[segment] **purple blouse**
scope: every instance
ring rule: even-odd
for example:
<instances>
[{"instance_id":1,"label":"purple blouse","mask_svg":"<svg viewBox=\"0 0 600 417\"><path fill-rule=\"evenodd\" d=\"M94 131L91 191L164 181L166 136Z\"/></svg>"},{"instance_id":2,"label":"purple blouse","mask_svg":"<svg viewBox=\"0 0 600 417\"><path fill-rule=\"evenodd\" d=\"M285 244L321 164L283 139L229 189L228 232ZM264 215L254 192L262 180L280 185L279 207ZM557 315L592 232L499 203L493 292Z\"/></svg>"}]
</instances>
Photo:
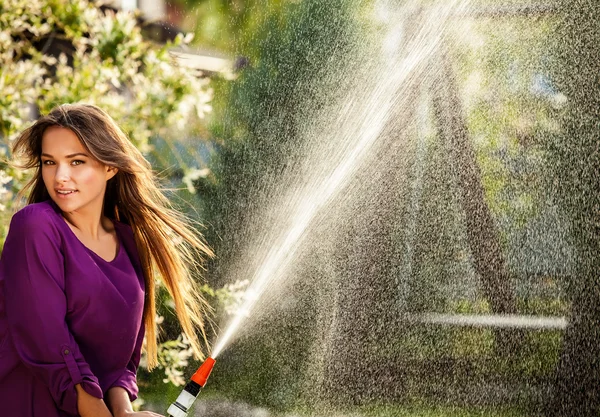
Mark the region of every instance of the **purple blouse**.
<instances>
[{"instance_id":1,"label":"purple blouse","mask_svg":"<svg viewBox=\"0 0 600 417\"><path fill-rule=\"evenodd\" d=\"M0 260L0 414L4 417L78 417L76 384L81 384L86 392L101 399L110 387L120 386L127 391L132 401L137 397L136 375L144 332L142 321L144 298L144 280L131 226L113 221L119 240L119 249L115 259L108 262L89 249L78 239L62 217L58 206L50 200L45 202L28 205L14 215Z\"/></svg>"}]
</instances>

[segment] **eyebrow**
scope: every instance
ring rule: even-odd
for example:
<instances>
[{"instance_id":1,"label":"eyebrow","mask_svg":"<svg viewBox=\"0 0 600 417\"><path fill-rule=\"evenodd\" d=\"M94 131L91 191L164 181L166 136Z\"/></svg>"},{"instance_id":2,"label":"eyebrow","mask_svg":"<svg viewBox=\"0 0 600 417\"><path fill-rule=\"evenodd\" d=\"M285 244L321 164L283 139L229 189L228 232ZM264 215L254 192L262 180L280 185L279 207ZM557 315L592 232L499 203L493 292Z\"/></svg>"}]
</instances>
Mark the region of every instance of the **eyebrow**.
<instances>
[{"instance_id":1,"label":"eyebrow","mask_svg":"<svg viewBox=\"0 0 600 417\"><path fill-rule=\"evenodd\" d=\"M72 158L76 156L83 156L88 157L90 156L84 153L73 153L75 154L66 155L66 158ZM53 158L53 156L45 153L42 153L41 156L50 157L48 158Z\"/></svg>"}]
</instances>

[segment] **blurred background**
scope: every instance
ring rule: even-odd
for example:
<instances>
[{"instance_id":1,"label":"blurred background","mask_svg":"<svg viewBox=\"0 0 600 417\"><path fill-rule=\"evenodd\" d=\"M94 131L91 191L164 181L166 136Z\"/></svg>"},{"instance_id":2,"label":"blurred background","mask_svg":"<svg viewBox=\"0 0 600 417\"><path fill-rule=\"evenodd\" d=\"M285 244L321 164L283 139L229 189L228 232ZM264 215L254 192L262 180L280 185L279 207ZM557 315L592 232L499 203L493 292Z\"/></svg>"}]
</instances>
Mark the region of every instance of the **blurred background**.
<instances>
[{"instance_id":1,"label":"blurred background","mask_svg":"<svg viewBox=\"0 0 600 417\"><path fill-rule=\"evenodd\" d=\"M96 3L85 0L0 0L0 154L10 158L10 142L31 122L57 104L82 101L99 105L111 114L150 161L175 206L203 224L199 229L217 253L198 282L214 309L208 334L212 348L236 316L243 321L220 353L212 375L190 416L600 416L600 233L600 9L594 0L126 0ZM199 365L178 328L169 295L162 290L159 313L163 328L159 368L151 373L140 367L138 407L163 414ZM18 192L29 177L0 163L0 236L3 242Z\"/></svg>"}]
</instances>

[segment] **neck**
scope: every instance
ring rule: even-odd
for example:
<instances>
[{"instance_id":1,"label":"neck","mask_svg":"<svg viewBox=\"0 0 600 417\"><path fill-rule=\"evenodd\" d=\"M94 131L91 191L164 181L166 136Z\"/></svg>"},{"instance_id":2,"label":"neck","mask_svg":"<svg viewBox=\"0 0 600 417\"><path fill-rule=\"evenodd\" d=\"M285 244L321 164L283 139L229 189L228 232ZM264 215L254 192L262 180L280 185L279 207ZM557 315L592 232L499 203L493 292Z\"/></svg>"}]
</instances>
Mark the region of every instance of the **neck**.
<instances>
[{"instance_id":1,"label":"neck","mask_svg":"<svg viewBox=\"0 0 600 417\"><path fill-rule=\"evenodd\" d=\"M85 211L81 211L68 212L63 212L62 214L65 219L83 235L87 236L93 239L97 239L110 228L110 220L103 215L102 210L96 211L92 213Z\"/></svg>"}]
</instances>

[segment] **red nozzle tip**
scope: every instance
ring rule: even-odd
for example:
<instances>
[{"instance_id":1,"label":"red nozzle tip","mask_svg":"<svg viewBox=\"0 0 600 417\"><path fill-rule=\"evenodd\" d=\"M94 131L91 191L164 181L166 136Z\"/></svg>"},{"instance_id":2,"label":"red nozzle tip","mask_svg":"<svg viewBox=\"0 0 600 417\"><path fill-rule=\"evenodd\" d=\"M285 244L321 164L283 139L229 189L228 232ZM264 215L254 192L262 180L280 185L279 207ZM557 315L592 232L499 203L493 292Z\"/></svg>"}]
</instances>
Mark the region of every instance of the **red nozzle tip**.
<instances>
[{"instance_id":1,"label":"red nozzle tip","mask_svg":"<svg viewBox=\"0 0 600 417\"><path fill-rule=\"evenodd\" d=\"M202 365L198 369L192 377L191 380L198 384L202 387L206 384L208 378L214 366L215 362L214 358L208 357Z\"/></svg>"}]
</instances>

